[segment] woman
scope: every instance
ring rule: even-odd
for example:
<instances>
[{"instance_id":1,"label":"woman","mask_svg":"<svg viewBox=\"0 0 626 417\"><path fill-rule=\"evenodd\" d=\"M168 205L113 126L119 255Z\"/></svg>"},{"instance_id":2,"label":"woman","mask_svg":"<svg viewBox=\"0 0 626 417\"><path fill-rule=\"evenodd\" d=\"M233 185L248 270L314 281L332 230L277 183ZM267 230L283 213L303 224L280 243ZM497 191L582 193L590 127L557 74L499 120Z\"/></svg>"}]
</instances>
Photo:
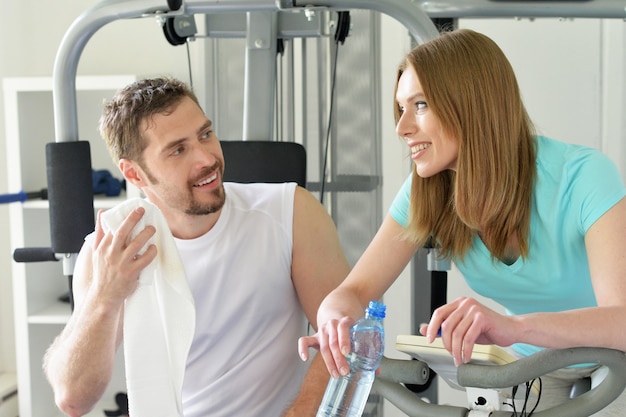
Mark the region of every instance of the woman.
<instances>
[{"instance_id":1,"label":"woman","mask_svg":"<svg viewBox=\"0 0 626 417\"><path fill-rule=\"evenodd\" d=\"M512 67L499 47L490 38L470 30L455 30L411 50L397 72L395 114L398 133L408 144L415 169L398 193L378 233L344 282L326 297L318 312L319 333L300 339L300 356L308 358L308 347L318 347L333 377L349 372L344 355L350 352L349 327L360 317L369 300L381 298L414 255L429 239L456 265L472 289L506 307L507 315L499 314L471 298L463 297L436 309L429 323L419 330L431 343L440 331L442 340L457 365L470 360L474 344L494 344L511 348L520 358L542 349L587 346L626 350L626 205L624 185L614 164L600 152L535 135L534 129L523 104ZM593 367L565 371L567 381L543 381L542 408L567 397L572 381L595 371ZM557 398L548 399L550 389Z\"/></svg>"}]
</instances>

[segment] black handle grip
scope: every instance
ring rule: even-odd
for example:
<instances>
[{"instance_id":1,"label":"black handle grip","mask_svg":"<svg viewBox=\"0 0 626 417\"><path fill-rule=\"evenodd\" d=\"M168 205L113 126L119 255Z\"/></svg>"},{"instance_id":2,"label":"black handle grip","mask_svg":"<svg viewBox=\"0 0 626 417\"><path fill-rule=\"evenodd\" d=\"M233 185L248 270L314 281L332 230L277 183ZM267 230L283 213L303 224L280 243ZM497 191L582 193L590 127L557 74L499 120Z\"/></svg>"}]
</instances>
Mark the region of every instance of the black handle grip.
<instances>
[{"instance_id":1,"label":"black handle grip","mask_svg":"<svg viewBox=\"0 0 626 417\"><path fill-rule=\"evenodd\" d=\"M17 262L24 263L37 262L54 261L58 261L58 259L52 248L40 247L35 247L33 248L21 248L15 249L13 255L13 259Z\"/></svg>"}]
</instances>

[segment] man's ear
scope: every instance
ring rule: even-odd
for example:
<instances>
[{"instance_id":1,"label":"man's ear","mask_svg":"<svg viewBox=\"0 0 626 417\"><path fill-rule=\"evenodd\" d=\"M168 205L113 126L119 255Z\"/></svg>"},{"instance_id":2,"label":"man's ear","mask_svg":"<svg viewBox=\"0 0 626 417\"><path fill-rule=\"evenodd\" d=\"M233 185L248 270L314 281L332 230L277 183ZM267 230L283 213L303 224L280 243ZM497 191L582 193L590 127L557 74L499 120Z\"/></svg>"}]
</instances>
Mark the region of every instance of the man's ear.
<instances>
[{"instance_id":1,"label":"man's ear","mask_svg":"<svg viewBox=\"0 0 626 417\"><path fill-rule=\"evenodd\" d=\"M137 188L141 188L146 185L145 177L145 173L141 169L134 161L124 158L119 160L118 165L121 172L126 180Z\"/></svg>"}]
</instances>

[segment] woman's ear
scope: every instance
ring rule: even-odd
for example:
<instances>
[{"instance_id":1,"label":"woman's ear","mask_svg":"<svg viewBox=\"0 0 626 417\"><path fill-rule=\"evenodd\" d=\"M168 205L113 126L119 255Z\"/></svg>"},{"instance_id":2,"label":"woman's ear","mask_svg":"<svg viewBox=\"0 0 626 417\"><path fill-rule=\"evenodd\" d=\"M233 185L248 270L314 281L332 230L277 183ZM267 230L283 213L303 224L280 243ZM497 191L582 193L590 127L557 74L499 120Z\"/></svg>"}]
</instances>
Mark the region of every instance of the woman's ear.
<instances>
[{"instance_id":1,"label":"woman's ear","mask_svg":"<svg viewBox=\"0 0 626 417\"><path fill-rule=\"evenodd\" d=\"M137 188L141 188L146 185L145 179L145 174L137 164L133 160L123 158L118 161L118 166L122 174L126 180Z\"/></svg>"}]
</instances>

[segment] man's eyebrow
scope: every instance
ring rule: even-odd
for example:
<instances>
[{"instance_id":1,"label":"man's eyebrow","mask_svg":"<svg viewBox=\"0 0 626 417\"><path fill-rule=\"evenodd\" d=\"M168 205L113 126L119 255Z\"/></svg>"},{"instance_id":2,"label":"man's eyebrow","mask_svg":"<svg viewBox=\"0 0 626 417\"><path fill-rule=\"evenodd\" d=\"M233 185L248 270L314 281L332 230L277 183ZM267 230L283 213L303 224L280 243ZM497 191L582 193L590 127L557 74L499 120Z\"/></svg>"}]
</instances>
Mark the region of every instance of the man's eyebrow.
<instances>
[{"instance_id":1,"label":"man's eyebrow","mask_svg":"<svg viewBox=\"0 0 626 417\"><path fill-rule=\"evenodd\" d=\"M161 148L161 153L165 153L179 146L188 140L188 138L179 138L179 139L171 141L164 145L162 149ZM206 130L212 126L212 122L208 119L197 131L197 135L199 135Z\"/></svg>"},{"instance_id":2,"label":"man's eyebrow","mask_svg":"<svg viewBox=\"0 0 626 417\"><path fill-rule=\"evenodd\" d=\"M197 131L198 136L199 135L212 126L212 122L211 120L207 120Z\"/></svg>"},{"instance_id":3,"label":"man's eyebrow","mask_svg":"<svg viewBox=\"0 0 626 417\"><path fill-rule=\"evenodd\" d=\"M161 153L165 153L170 151L170 150L175 148L179 146L188 140L188 138L179 138L181 139L174 140L164 145L162 149L161 148Z\"/></svg>"}]
</instances>

